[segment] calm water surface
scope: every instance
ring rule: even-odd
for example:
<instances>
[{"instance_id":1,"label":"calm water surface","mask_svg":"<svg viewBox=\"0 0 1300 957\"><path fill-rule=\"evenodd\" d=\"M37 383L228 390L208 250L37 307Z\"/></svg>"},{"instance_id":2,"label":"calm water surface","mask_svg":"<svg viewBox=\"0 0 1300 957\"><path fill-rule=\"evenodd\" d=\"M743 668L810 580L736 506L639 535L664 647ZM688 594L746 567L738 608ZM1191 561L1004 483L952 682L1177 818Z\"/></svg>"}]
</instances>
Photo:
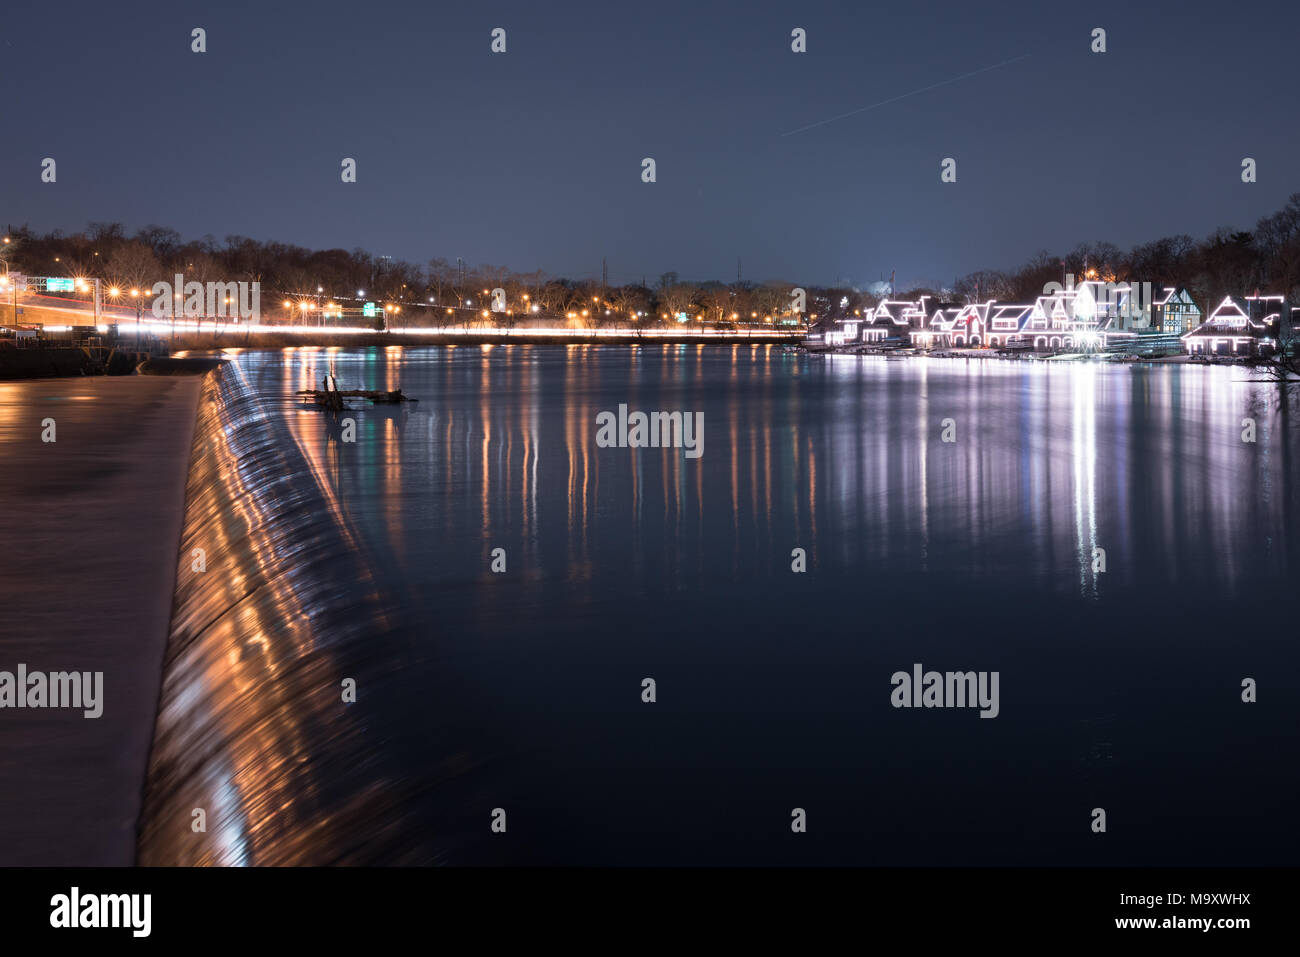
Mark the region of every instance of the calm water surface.
<instances>
[{"instance_id":1,"label":"calm water surface","mask_svg":"<svg viewBox=\"0 0 1300 957\"><path fill-rule=\"evenodd\" d=\"M351 834L363 857L467 863L1294 863L1297 783L1296 576L1300 413L1241 369L809 356L774 346L509 347L239 353L237 368L291 432L398 615L349 637L346 656L375 665L351 712L392 793L367 817L373 832ZM889 676L918 662L933 670L1000 671L1000 716L982 721L975 710L894 710ZM597 447L595 415L618 408L703 412L704 454ZM419 404L357 409L354 444L323 414L287 398L295 389L316 387L331 364L343 388L402 389ZM331 772L332 801L373 789L377 768L368 762ZM1108 834L1090 833L1092 808L1107 809ZM791 834L791 809L807 809L808 834ZM490 834L489 813L507 810L508 834ZM1259 703L1242 704L1240 682L1258 679ZM641 703L642 678L656 679L658 703ZM806 549L808 572L791 572L793 548ZM1243 418L1256 420L1257 442L1242 442ZM505 549L506 573L489 571L495 548ZM242 793L233 800L260 807L267 796Z\"/></svg>"}]
</instances>

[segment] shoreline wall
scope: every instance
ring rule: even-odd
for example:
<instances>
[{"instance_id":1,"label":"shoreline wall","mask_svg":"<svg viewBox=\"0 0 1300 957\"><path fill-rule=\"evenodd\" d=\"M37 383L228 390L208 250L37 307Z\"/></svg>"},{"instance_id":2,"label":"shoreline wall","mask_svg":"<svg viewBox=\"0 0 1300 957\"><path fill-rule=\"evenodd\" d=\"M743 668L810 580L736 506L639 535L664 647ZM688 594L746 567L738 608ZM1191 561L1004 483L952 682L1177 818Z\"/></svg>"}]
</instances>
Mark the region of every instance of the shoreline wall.
<instances>
[{"instance_id":1,"label":"shoreline wall","mask_svg":"<svg viewBox=\"0 0 1300 957\"><path fill-rule=\"evenodd\" d=\"M174 337L160 332L161 341L174 351L204 349L279 349L293 347L328 347L359 348L375 346L391 347L443 345L474 347L481 345L631 345L654 346L667 344L710 345L800 345L802 333L791 335L769 334L743 334L710 336L674 335L672 329L660 334L637 335L634 331L605 333L587 332L571 335L548 335L526 331L463 334L457 333L396 333L366 332L339 334L324 333L307 335L281 332L243 332L231 327L219 332L180 332Z\"/></svg>"},{"instance_id":2,"label":"shoreline wall","mask_svg":"<svg viewBox=\"0 0 1300 957\"><path fill-rule=\"evenodd\" d=\"M75 347L29 348L0 348L0 380L21 380L41 378L74 377L99 373L98 365L86 351Z\"/></svg>"},{"instance_id":3,"label":"shoreline wall","mask_svg":"<svg viewBox=\"0 0 1300 957\"><path fill-rule=\"evenodd\" d=\"M177 551L200 386L199 378L78 377L3 384L6 424L0 428L0 502L8 519L10 538L0 554L0 575L6 583L5 617L0 629L0 671L14 672L20 663L32 672L102 673L98 717L88 718L80 707L0 709L0 866L128 866L136 859L137 827L169 629ZM42 441L45 418L57 426L57 441Z\"/></svg>"}]
</instances>

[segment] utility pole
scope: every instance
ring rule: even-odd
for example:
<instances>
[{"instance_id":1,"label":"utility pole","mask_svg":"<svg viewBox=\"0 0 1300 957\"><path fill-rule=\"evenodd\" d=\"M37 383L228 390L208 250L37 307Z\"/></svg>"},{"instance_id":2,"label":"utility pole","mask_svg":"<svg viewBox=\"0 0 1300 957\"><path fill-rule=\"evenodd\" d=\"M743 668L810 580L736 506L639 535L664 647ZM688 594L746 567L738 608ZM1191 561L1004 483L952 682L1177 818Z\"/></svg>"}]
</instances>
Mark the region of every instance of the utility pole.
<instances>
[{"instance_id":1,"label":"utility pole","mask_svg":"<svg viewBox=\"0 0 1300 957\"><path fill-rule=\"evenodd\" d=\"M605 257L602 257L602 302L605 297L608 284L608 276L607 263Z\"/></svg>"}]
</instances>

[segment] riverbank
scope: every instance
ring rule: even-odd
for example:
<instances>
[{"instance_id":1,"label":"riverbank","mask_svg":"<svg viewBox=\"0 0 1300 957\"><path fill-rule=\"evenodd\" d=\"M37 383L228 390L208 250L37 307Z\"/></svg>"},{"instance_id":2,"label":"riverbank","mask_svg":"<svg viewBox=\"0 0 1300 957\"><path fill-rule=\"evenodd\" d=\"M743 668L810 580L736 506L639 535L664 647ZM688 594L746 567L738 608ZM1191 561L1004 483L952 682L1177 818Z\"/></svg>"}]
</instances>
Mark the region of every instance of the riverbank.
<instances>
[{"instance_id":1,"label":"riverbank","mask_svg":"<svg viewBox=\"0 0 1300 957\"><path fill-rule=\"evenodd\" d=\"M363 330L306 332L282 330L238 331L228 327L220 331L180 331L175 335L149 336L143 346L134 336L117 337L106 335L76 341L72 333L18 349L12 341L0 340L0 381L63 377L131 374L141 362L152 357L155 361L166 352L210 352L223 349L276 350L287 348L339 348L510 345L591 345L640 346L679 345L800 345L798 335L770 333L747 334L708 330L692 333L674 329L636 331L615 329L566 330L562 333L542 333L526 330L483 331L478 329L419 332L398 331L385 333Z\"/></svg>"},{"instance_id":2,"label":"riverbank","mask_svg":"<svg viewBox=\"0 0 1300 957\"><path fill-rule=\"evenodd\" d=\"M777 344L800 345L801 335L770 332L733 332L713 330L648 329L641 332L629 329L569 329L556 331L456 329L420 331L373 332L364 330L331 331L323 330L298 331L293 329L248 331L227 327L219 332L180 331L174 338L163 334L160 339L173 351L231 348L272 349L307 346L351 348L405 346L507 344L534 345L572 345L595 344L607 345L718 344Z\"/></svg>"},{"instance_id":3,"label":"riverbank","mask_svg":"<svg viewBox=\"0 0 1300 957\"><path fill-rule=\"evenodd\" d=\"M103 374L103 367L87 351L77 347L17 348L0 346L0 381L83 376Z\"/></svg>"},{"instance_id":4,"label":"riverbank","mask_svg":"<svg viewBox=\"0 0 1300 957\"><path fill-rule=\"evenodd\" d=\"M0 708L0 866L129 865L135 861L136 827L155 718L174 588L177 554L200 382L197 376L97 376L0 383L0 501L11 535L0 555L0 580L5 583L4 627L0 630L0 670L102 672L102 716L87 719L80 708Z\"/></svg>"},{"instance_id":5,"label":"riverbank","mask_svg":"<svg viewBox=\"0 0 1300 957\"><path fill-rule=\"evenodd\" d=\"M811 355L850 355L894 359L920 358L941 359L981 359L1005 361L1058 362L1094 361L1124 364L1141 363L1170 364L1249 364L1252 360L1244 356L1223 356L1207 357L1177 353L1162 355L1152 355L1118 352L1063 352L1051 353L1028 350L1006 350L977 348L933 350L922 350L909 348L887 349L864 345L829 347L819 345L813 346L801 343L801 347Z\"/></svg>"}]
</instances>

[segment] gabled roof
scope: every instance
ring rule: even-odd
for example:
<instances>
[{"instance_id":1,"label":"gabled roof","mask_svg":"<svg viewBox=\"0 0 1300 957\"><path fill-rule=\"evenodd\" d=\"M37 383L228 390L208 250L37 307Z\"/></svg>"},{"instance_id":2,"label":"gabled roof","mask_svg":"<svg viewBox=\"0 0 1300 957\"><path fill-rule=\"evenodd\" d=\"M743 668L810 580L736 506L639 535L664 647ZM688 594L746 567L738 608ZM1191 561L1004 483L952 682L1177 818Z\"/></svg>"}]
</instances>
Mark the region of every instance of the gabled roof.
<instances>
[{"instance_id":1,"label":"gabled roof","mask_svg":"<svg viewBox=\"0 0 1300 957\"><path fill-rule=\"evenodd\" d=\"M1218 322L1232 324L1249 321L1248 307L1244 302L1236 300L1231 296L1226 296L1222 302L1213 310L1206 322Z\"/></svg>"},{"instance_id":2,"label":"gabled roof","mask_svg":"<svg viewBox=\"0 0 1300 957\"><path fill-rule=\"evenodd\" d=\"M967 304L956 309L951 324L956 325L970 321L976 321L982 324L986 322L989 309L993 304L993 300L982 303L975 303Z\"/></svg>"},{"instance_id":3,"label":"gabled roof","mask_svg":"<svg viewBox=\"0 0 1300 957\"><path fill-rule=\"evenodd\" d=\"M1072 306L1077 294L1076 290L1071 289L1038 296L1031 309L1034 316L1046 319L1055 318L1070 319L1074 316Z\"/></svg>"},{"instance_id":4,"label":"gabled roof","mask_svg":"<svg viewBox=\"0 0 1300 957\"><path fill-rule=\"evenodd\" d=\"M876 308L874 316L875 321L887 320L899 325L907 325L908 321L905 317L908 307L916 308L916 303L912 302L892 300L882 300Z\"/></svg>"},{"instance_id":5,"label":"gabled roof","mask_svg":"<svg viewBox=\"0 0 1300 957\"><path fill-rule=\"evenodd\" d=\"M1266 323L1250 318L1250 303L1245 299L1239 299L1229 295L1220 303L1200 325L1184 334L1182 338L1219 335L1228 332L1244 336L1259 336L1266 331Z\"/></svg>"},{"instance_id":6,"label":"gabled roof","mask_svg":"<svg viewBox=\"0 0 1300 957\"><path fill-rule=\"evenodd\" d=\"M1163 288L1164 294L1163 298L1153 301L1152 306L1164 306L1176 303L1196 307L1195 301L1186 286L1167 286Z\"/></svg>"},{"instance_id":7,"label":"gabled roof","mask_svg":"<svg viewBox=\"0 0 1300 957\"><path fill-rule=\"evenodd\" d=\"M961 311L960 307L950 306L949 307L939 308L935 310L930 320L929 324L932 328L941 329L950 329L955 321L956 317Z\"/></svg>"},{"instance_id":8,"label":"gabled roof","mask_svg":"<svg viewBox=\"0 0 1300 957\"><path fill-rule=\"evenodd\" d=\"M1032 313L1033 305L998 304L993 309L989 317L990 326L1004 331L1009 330L1019 330Z\"/></svg>"},{"instance_id":9,"label":"gabled roof","mask_svg":"<svg viewBox=\"0 0 1300 957\"><path fill-rule=\"evenodd\" d=\"M1076 287L1076 294L1071 311L1071 318L1077 321L1091 322L1103 318L1110 302L1109 294L1112 290L1119 294L1116 305L1128 291L1127 285L1113 285L1096 281L1088 281Z\"/></svg>"}]
</instances>

